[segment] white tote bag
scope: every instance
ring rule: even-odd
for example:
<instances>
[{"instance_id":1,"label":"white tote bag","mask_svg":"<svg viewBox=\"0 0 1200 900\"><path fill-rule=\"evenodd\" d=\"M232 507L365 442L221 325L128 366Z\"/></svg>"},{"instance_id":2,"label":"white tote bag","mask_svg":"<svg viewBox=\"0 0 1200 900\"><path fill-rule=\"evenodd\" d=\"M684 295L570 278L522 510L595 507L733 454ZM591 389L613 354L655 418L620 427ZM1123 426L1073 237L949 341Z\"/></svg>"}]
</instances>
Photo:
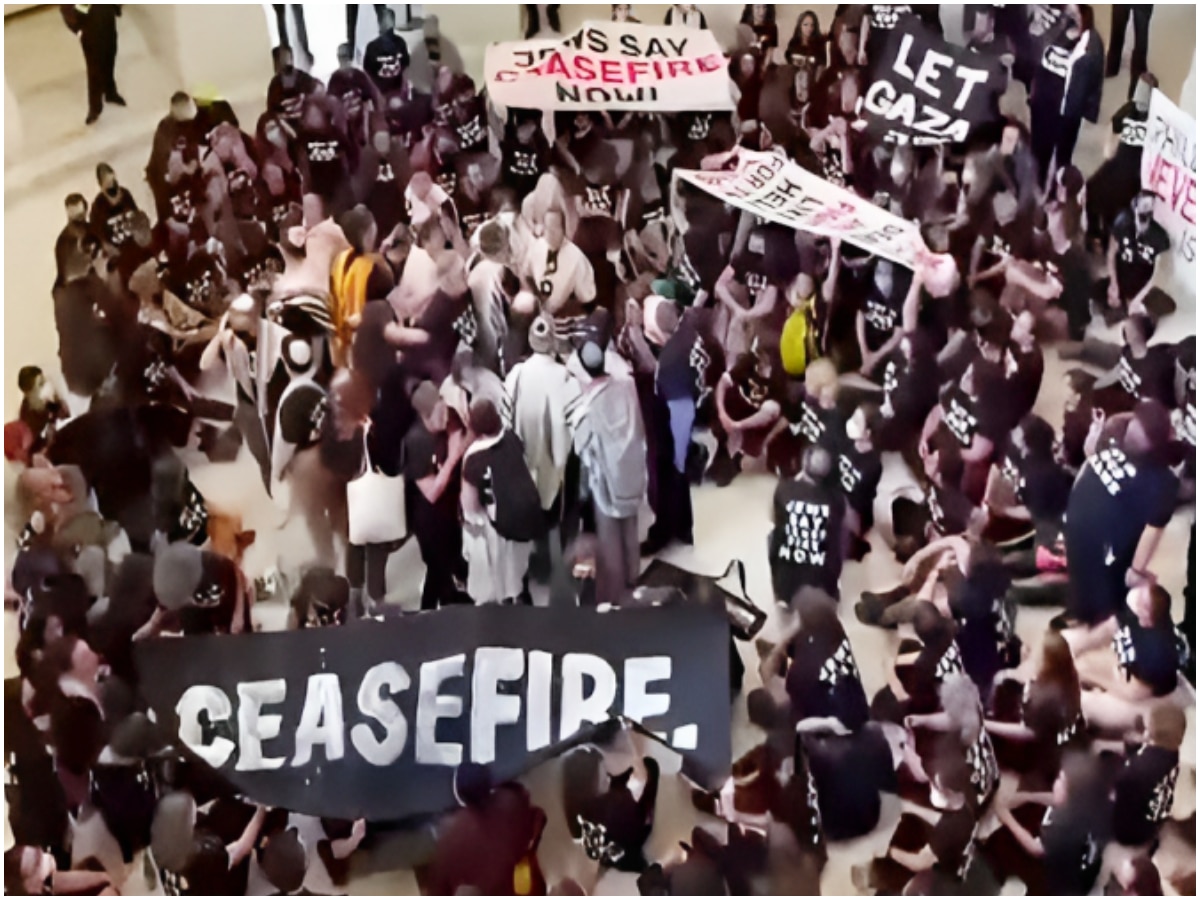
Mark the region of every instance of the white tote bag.
<instances>
[{"instance_id":1,"label":"white tote bag","mask_svg":"<svg viewBox=\"0 0 1200 900\"><path fill-rule=\"evenodd\" d=\"M366 429L364 429L364 472L347 484L347 497L350 543L356 545L390 543L408 537L405 500L405 480L403 475L391 476L384 475L371 466L369 452L366 446Z\"/></svg>"}]
</instances>

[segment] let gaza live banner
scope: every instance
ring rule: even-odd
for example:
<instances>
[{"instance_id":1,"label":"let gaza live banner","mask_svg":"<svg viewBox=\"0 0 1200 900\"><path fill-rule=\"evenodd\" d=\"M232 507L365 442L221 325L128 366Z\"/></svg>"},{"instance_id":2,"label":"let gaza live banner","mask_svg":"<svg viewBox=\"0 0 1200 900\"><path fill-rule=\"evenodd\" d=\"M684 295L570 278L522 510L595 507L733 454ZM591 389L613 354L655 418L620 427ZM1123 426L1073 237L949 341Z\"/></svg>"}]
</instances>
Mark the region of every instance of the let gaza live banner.
<instances>
[{"instance_id":1,"label":"let gaza live banner","mask_svg":"<svg viewBox=\"0 0 1200 900\"><path fill-rule=\"evenodd\" d=\"M939 38L912 16L890 36L884 55L873 68L871 82L860 99L859 112L862 122L871 133L883 141L902 144L927 145L964 142L979 127L998 120L999 99L1007 87L1007 76L998 58L957 47Z\"/></svg>"},{"instance_id":2,"label":"let gaza live banner","mask_svg":"<svg viewBox=\"0 0 1200 900\"><path fill-rule=\"evenodd\" d=\"M1177 265L1192 267L1196 260L1196 124L1193 118L1174 104L1159 89L1152 93L1146 125L1146 134L1142 157L1141 181L1143 188L1156 194L1155 218L1164 228L1170 238Z\"/></svg>"},{"instance_id":3,"label":"let gaza live banner","mask_svg":"<svg viewBox=\"0 0 1200 900\"><path fill-rule=\"evenodd\" d=\"M705 111L734 109L727 60L712 31L614 22L588 22L570 37L490 44L485 53L485 80L491 100L503 106L544 110L677 111Z\"/></svg>"},{"instance_id":4,"label":"let gaza live banner","mask_svg":"<svg viewBox=\"0 0 1200 900\"><path fill-rule=\"evenodd\" d=\"M916 225L883 210L868 201L809 172L777 153L739 150L735 158L736 166L729 170L677 170L676 175L730 204L767 220L793 228L842 239L869 252L910 268L914 267L926 249Z\"/></svg>"},{"instance_id":5,"label":"let gaza live banner","mask_svg":"<svg viewBox=\"0 0 1200 900\"><path fill-rule=\"evenodd\" d=\"M389 821L440 812L456 805L452 784L455 767L467 760L489 765L500 780L515 777L615 716L628 718L681 754L692 778L716 786L729 774L730 761L729 682L729 623L723 611L697 604L682 604L601 612L586 608L458 607L390 621L283 632L159 639L134 645L140 690L161 727L253 801L316 816Z\"/></svg>"}]
</instances>

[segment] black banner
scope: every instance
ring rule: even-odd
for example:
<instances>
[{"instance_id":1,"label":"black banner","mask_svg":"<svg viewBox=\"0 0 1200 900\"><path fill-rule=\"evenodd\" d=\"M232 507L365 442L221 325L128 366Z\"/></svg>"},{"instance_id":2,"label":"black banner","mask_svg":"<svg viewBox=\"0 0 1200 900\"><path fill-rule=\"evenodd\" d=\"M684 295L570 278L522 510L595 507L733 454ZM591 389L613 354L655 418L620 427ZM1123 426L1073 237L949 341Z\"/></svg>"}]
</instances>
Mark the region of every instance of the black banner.
<instances>
[{"instance_id":1,"label":"black banner","mask_svg":"<svg viewBox=\"0 0 1200 900\"><path fill-rule=\"evenodd\" d=\"M1006 88L1006 70L997 58L955 46L935 36L912 16L894 30L882 60L873 61L871 82L859 102L859 114L869 131L881 140L902 144L927 145L964 142L977 127L996 121L999 115L999 98Z\"/></svg>"},{"instance_id":2,"label":"black banner","mask_svg":"<svg viewBox=\"0 0 1200 900\"><path fill-rule=\"evenodd\" d=\"M714 786L728 774L731 750L728 675L729 623L722 611L692 603L598 613L592 609L511 607L452 608L386 622L359 622L343 627L282 632L153 640L135 646L140 688L158 723L252 800L306 814L349 819L394 820L454 807L453 770L461 760L488 763L498 779L512 778L561 749L590 726L618 715L631 719L684 756L690 776Z\"/></svg>"}]
</instances>

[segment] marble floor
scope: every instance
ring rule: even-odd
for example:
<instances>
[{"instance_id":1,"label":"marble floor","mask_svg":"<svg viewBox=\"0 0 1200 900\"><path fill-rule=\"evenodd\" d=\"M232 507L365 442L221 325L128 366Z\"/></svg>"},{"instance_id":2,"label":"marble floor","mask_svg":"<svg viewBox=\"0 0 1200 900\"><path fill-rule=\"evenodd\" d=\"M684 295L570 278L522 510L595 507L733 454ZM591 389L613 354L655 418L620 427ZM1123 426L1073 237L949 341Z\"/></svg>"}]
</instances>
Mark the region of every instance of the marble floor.
<instances>
[{"instance_id":1,"label":"marble floor","mask_svg":"<svg viewBox=\"0 0 1200 900\"><path fill-rule=\"evenodd\" d=\"M165 111L168 95L180 85L177 67L161 53L156 37L136 11L123 22L117 79L130 106L107 111L96 127L84 128L83 62L76 42L65 30L52 6L5 22L6 103L16 101L20 114L20 139L6 134L5 171L4 366L5 420L17 414L16 371L24 364L39 364L48 371L56 369L56 343L49 289L54 277L52 245L63 223L62 198L69 192L95 193L95 163L107 160L144 207L150 195L141 176L154 124ZM695 490L696 547L669 550L664 557L687 568L710 573L722 571L731 558L747 563L750 596L766 610L772 605L764 548L774 478L749 472L723 490L707 485ZM302 561L311 545L297 522L280 527L280 517L244 458L233 464L214 467L189 458L198 487L215 508L242 512L246 527L256 529L259 539L247 554L246 567L252 578L275 564ZM848 564L842 580L842 613L869 695L882 686L900 636L859 625L851 609L860 591L892 584L899 571L878 534L871 535L873 550L861 564ZM1190 5L1158 5L1151 33L1151 63L1169 96L1176 97L1195 55L1195 9ZM551 818L540 855L550 880L581 871L580 855L570 842L558 803L556 766L547 764L524 779ZM864 838L832 847L821 889L828 894L856 894L849 868L884 850L901 809L900 801L888 797L880 827ZM395 838L357 856L351 888L357 894L409 894L416 890L411 874L391 865L405 850ZM668 776L661 787L657 822L647 853L652 858L669 853L696 823L718 824L692 810L683 781ZM1175 600L1179 616L1192 510L1173 518L1155 566ZM1100 125L1085 125L1075 161L1086 174L1100 161L1108 120L1124 98L1125 76L1106 82ZM389 568L390 602L410 608L417 603L422 568L414 547L393 555ZM1037 411L1056 424L1061 424L1064 366L1050 350ZM1195 807L1195 721L1193 709L1175 815L1186 818ZM1161 327L1156 340L1176 340L1195 329L1195 297L1178 295L1179 311ZM913 489L912 479L898 459L887 459L878 501L881 515L897 492ZM226 93L245 122L254 122L260 110L267 78ZM752 747L759 735L746 721L744 699L733 710L734 755ZM1027 644L1036 642L1052 611L1022 609L1017 629ZM633 876L610 872L594 887L597 894L637 894ZM254 610L264 629L283 627L283 604L271 602ZM5 676L14 674L15 623L7 613L4 620ZM6 515L5 563L11 565L16 522ZM748 666L747 689L755 685L753 647L741 647ZM128 886L131 893L145 887L136 864ZM666 772L678 771L678 761L657 750ZM11 500L14 473L5 465L5 499ZM1108 8L1099 6L1096 16L1107 38ZM96 845L106 858L113 850L100 835ZM833 7L816 7L823 21L830 21ZM773 611L765 635L772 638L777 627Z\"/></svg>"}]
</instances>

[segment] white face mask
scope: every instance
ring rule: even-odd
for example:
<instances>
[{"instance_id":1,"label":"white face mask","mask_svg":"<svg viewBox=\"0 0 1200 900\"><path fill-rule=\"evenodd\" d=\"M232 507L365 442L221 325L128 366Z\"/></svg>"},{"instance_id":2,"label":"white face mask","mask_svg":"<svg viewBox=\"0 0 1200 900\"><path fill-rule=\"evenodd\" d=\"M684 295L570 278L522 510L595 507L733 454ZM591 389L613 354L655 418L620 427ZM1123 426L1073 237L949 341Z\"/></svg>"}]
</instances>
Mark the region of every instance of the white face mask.
<instances>
[{"instance_id":1,"label":"white face mask","mask_svg":"<svg viewBox=\"0 0 1200 900\"><path fill-rule=\"evenodd\" d=\"M516 215L515 211L508 210L498 213L497 217L498 221L505 225L510 227L515 223Z\"/></svg>"},{"instance_id":2,"label":"white face mask","mask_svg":"<svg viewBox=\"0 0 1200 900\"><path fill-rule=\"evenodd\" d=\"M847 420L845 428L847 437L852 441L856 442L862 440L866 433L866 429L859 416L853 416Z\"/></svg>"}]
</instances>

